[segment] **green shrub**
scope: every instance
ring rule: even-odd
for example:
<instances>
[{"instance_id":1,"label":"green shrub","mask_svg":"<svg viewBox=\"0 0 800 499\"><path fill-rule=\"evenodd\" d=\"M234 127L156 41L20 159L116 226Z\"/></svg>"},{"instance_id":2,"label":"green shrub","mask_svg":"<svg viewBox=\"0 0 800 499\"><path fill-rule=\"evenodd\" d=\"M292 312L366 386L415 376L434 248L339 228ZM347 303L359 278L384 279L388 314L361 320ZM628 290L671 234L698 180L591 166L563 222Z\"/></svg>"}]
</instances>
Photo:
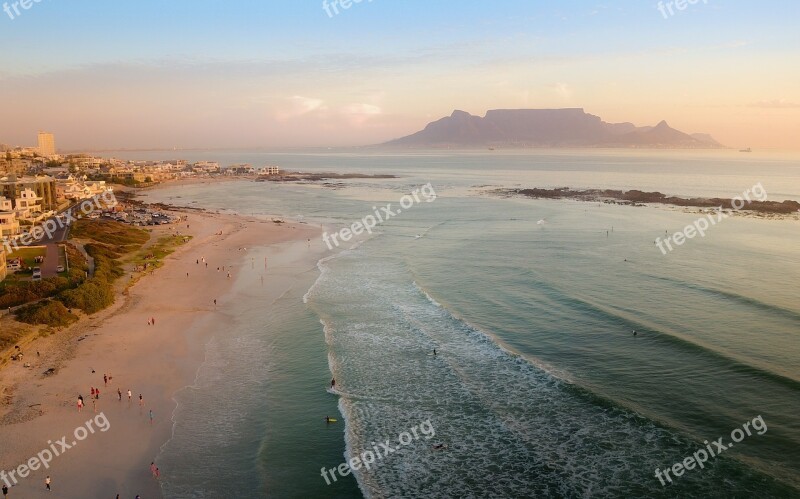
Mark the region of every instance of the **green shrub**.
<instances>
[{"instance_id":1,"label":"green shrub","mask_svg":"<svg viewBox=\"0 0 800 499\"><path fill-rule=\"evenodd\" d=\"M88 254L94 259L95 267L94 275L76 288L62 292L58 297L67 307L80 309L88 314L93 314L113 304L115 299L113 286L113 282L125 273L115 259L120 255L115 249L109 246L100 244L87 244L85 248Z\"/></svg>"},{"instance_id":2,"label":"green shrub","mask_svg":"<svg viewBox=\"0 0 800 499\"><path fill-rule=\"evenodd\" d=\"M20 322L35 325L45 325L53 327L64 327L70 325L79 319L76 316L70 313L64 305L58 301L47 300L45 301L22 307L15 312L16 319Z\"/></svg>"},{"instance_id":3,"label":"green shrub","mask_svg":"<svg viewBox=\"0 0 800 499\"><path fill-rule=\"evenodd\" d=\"M69 286L68 280L65 285L66 278L49 278L38 281L19 281L13 283L9 282L0 296L0 308L5 308L17 306L44 298L50 297Z\"/></svg>"},{"instance_id":4,"label":"green shrub","mask_svg":"<svg viewBox=\"0 0 800 499\"><path fill-rule=\"evenodd\" d=\"M76 308L81 310L88 314L93 314L100 311L114 303L114 295L112 286L107 282L90 280L86 282L77 288L63 292L58 297L64 305L70 308Z\"/></svg>"}]
</instances>

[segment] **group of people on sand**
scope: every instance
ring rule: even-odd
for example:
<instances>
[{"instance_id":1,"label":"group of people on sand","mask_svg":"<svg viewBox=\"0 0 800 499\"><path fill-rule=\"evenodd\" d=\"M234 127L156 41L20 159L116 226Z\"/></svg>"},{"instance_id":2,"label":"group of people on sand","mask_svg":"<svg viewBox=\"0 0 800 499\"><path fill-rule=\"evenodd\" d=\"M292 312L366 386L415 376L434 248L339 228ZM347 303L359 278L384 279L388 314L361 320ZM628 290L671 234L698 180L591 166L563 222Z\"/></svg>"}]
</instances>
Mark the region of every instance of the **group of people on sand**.
<instances>
[{"instance_id":1,"label":"group of people on sand","mask_svg":"<svg viewBox=\"0 0 800 499\"><path fill-rule=\"evenodd\" d=\"M100 399L100 389L93 386L90 389L90 398L93 402L95 412L97 412L96 401ZM86 405L83 397L80 393L78 396L77 403L78 412L82 412L83 407ZM104 384L107 388L109 381L113 380L113 377L107 374L103 375ZM119 387L117 390L118 400L121 403L123 399L123 392ZM128 404L132 404L132 392L129 388L127 391ZM143 395L139 394L138 398L140 407L144 407L144 402ZM154 417L153 411L151 409L149 414L151 423L152 424ZM95 373L94 369L91 373Z\"/></svg>"},{"instance_id":2,"label":"group of people on sand","mask_svg":"<svg viewBox=\"0 0 800 499\"><path fill-rule=\"evenodd\" d=\"M91 394L90 399L92 400L94 412L97 412L97 407L96 403L100 398L100 389L98 388L91 387ZM77 400L77 406L78 412L82 412L82 410L85 405L85 401L81 393L79 394ZM131 404L132 400L132 394L131 389L127 390L128 403ZM140 407L144 407L143 395L139 393L139 403ZM117 392L118 394L118 402L122 401L123 392L118 388ZM151 409L150 414L151 424L153 419L153 413Z\"/></svg>"},{"instance_id":3,"label":"group of people on sand","mask_svg":"<svg viewBox=\"0 0 800 499\"><path fill-rule=\"evenodd\" d=\"M95 412L97 412L96 402L100 397L100 388L90 387L91 399L93 402ZM160 478L160 470L156 467L154 463L151 463L151 471L155 479ZM82 395L78 395L77 406L80 413L85 405L84 399ZM104 386L108 387L108 382L114 378L107 374L103 374ZM133 393L129 388L126 393L129 407L131 405ZM144 407L144 399L142 394L139 394L138 398L140 409ZM117 392L119 403L123 400L123 391L118 387ZM148 414L151 426L154 421L154 413L151 408ZM48 475L45 482L47 490L51 490L50 484L52 479ZM4 485L3 489L4 499L8 493L8 488ZM136 498L141 498L137 494Z\"/></svg>"}]
</instances>

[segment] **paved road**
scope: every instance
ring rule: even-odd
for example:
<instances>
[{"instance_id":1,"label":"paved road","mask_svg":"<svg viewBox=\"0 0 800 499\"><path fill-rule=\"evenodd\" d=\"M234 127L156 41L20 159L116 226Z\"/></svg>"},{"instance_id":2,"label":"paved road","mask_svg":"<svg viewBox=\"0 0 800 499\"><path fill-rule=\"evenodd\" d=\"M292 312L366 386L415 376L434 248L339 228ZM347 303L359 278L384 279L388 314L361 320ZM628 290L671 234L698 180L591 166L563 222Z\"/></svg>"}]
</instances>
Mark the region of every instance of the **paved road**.
<instances>
[{"instance_id":1,"label":"paved road","mask_svg":"<svg viewBox=\"0 0 800 499\"><path fill-rule=\"evenodd\" d=\"M70 226L65 223L60 223L56 216L54 218L57 224L57 228L56 231L40 240L38 244L44 244L60 242L66 241L70 230ZM69 207L68 209L63 211L68 211Z\"/></svg>"},{"instance_id":2,"label":"paved road","mask_svg":"<svg viewBox=\"0 0 800 499\"><path fill-rule=\"evenodd\" d=\"M59 248L57 243L47 243L46 245L47 251L44 262L41 266L42 273L42 277L45 278L53 277L57 275L57 268L59 264Z\"/></svg>"},{"instance_id":3,"label":"paved road","mask_svg":"<svg viewBox=\"0 0 800 499\"><path fill-rule=\"evenodd\" d=\"M69 235L70 226L60 222L56 216L51 219L56 221L57 229L50 234L45 234L45 237L30 244L27 246L45 246L47 250L44 262L41 266L43 279L56 276L59 263L59 252L58 243L66 241ZM74 205L61 212L67 211L73 207Z\"/></svg>"}]
</instances>

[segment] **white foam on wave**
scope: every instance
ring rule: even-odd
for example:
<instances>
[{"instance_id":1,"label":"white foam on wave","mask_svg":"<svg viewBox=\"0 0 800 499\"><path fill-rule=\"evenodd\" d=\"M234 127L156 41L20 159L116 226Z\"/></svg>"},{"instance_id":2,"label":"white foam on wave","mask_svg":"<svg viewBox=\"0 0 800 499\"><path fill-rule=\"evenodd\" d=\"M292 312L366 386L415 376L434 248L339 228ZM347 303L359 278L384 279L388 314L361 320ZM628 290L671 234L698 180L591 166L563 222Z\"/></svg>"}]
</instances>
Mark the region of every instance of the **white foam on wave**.
<instances>
[{"instance_id":1,"label":"white foam on wave","mask_svg":"<svg viewBox=\"0 0 800 499\"><path fill-rule=\"evenodd\" d=\"M339 407L346 424L346 457L355 457L376 442L391 438L430 418L437 431L437 440L448 444L447 452L432 452L430 442L420 441L389 457L371 470L361 470L354 474L365 497L429 497L430 490L447 490L446 496L532 496L543 497L623 495L632 486L651 492L651 466L676 460L684 451L681 438L627 411L607 405L569 386L569 377L538 361L523 357L448 309L418 282L407 282L406 269L400 259L380 259L380 263L344 258L317 290L328 312L323 328L330 339L330 362L336 372L340 393ZM433 344L441 349L436 357L429 355Z\"/></svg>"},{"instance_id":2,"label":"white foam on wave","mask_svg":"<svg viewBox=\"0 0 800 499\"><path fill-rule=\"evenodd\" d=\"M319 276L309 289L303 296L303 303L307 304L314 291L317 289L329 271L329 267L328 262L340 257L350 254L359 248L364 243L369 239L365 239L354 243L350 248L343 250L339 252L322 258L317 262L317 266L320 272Z\"/></svg>"},{"instance_id":3,"label":"white foam on wave","mask_svg":"<svg viewBox=\"0 0 800 499\"><path fill-rule=\"evenodd\" d=\"M317 288L322 280L325 276L328 271L328 267L326 263L331 260L337 258L340 254L334 254L320 259L317 263L317 267L321 273L309 289L303 296L303 303L306 304L308 303L311 295Z\"/></svg>"},{"instance_id":4,"label":"white foam on wave","mask_svg":"<svg viewBox=\"0 0 800 499\"><path fill-rule=\"evenodd\" d=\"M508 345L495 334L484 330L456 314L432 297L430 293L425 289L415 280L412 284L430 303L439 308L454 320L460 322L469 330L475 334L481 335L492 344L513 358L522 360L528 363L552 376L568 383L575 384L574 380L567 371L558 368L546 362L531 355L522 353L517 351Z\"/></svg>"}]
</instances>

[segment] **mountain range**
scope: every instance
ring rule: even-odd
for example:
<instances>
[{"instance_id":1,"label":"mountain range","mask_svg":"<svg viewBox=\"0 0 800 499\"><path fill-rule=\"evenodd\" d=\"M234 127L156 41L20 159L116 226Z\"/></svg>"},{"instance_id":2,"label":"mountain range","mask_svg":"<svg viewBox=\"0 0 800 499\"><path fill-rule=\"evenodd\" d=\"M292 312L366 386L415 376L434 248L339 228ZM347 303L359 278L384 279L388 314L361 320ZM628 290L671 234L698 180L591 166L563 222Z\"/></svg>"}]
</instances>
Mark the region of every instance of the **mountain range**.
<instances>
[{"instance_id":1,"label":"mountain range","mask_svg":"<svg viewBox=\"0 0 800 499\"><path fill-rule=\"evenodd\" d=\"M672 128L664 120L654 126L638 127L631 123L607 123L597 116L587 113L581 108L562 109L517 109L489 110L483 118L457 109L449 116L430 123L422 130L411 135L387 142L381 146L412 148L432 148L453 147L457 148L490 147L520 148L555 147L681 148L700 149L725 148L708 134L688 134Z\"/></svg>"}]
</instances>

